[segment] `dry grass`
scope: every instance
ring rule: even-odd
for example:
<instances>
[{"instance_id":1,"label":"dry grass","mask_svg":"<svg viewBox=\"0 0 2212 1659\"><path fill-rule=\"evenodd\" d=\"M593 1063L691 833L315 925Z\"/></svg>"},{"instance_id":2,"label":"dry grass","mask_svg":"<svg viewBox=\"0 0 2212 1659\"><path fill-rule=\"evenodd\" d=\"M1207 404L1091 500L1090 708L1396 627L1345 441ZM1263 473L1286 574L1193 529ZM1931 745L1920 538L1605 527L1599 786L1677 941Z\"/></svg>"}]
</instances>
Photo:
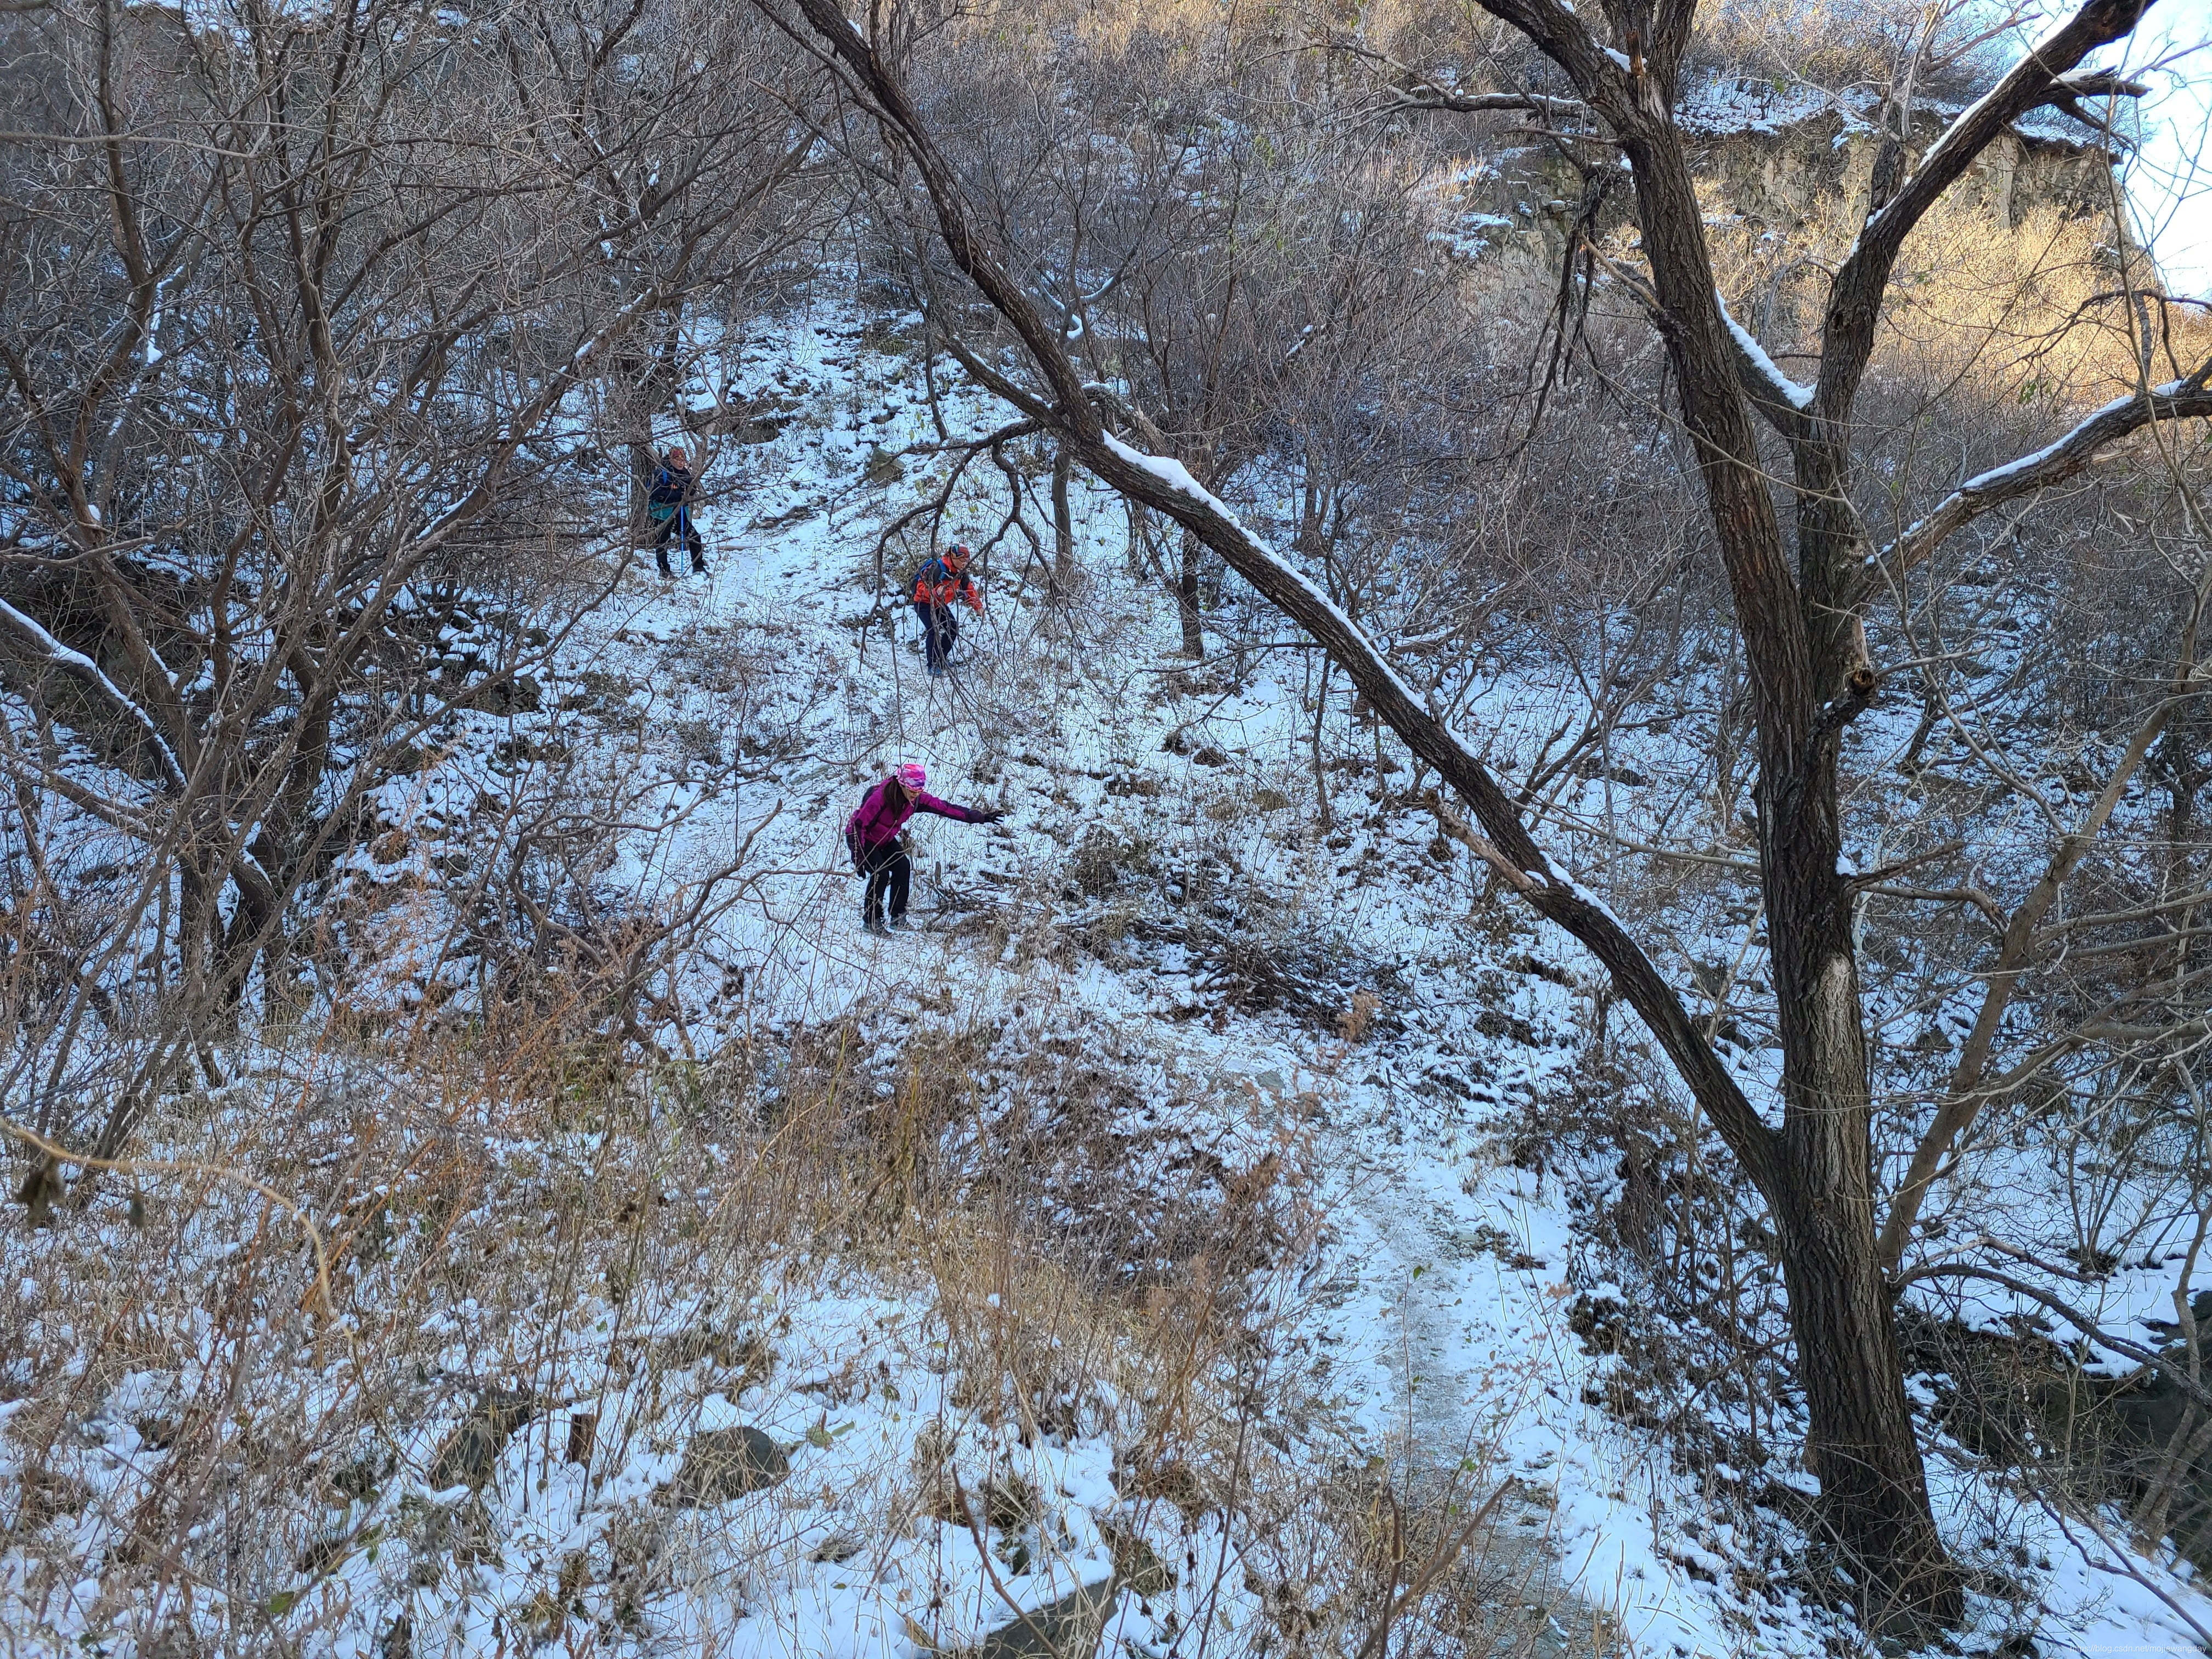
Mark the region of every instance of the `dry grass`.
<instances>
[{"instance_id":1,"label":"dry grass","mask_svg":"<svg viewBox=\"0 0 2212 1659\"><path fill-rule=\"evenodd\" d=\"M228 1091L169 1099L146 1141L195 1156L123 1170L44 1231L9 1212L0 1244L14 1291L0 1307L8 1480L0 1592L17 1600L9 1653L42 1651L42 1627L134 1638L139 1652L313 1652L347 1628L368 1561L406 1561L403 1600L536 1561L499 1616L579 1652L618 1644L672 1594L719 1595L734 1542L677 1525L644 1486L596 1535L564 1549L532 1545L532 1489L669 1477L707 1389L752 1402L798 1389L830 1414L915 1387L915 1353L879 1334L799 1349L820 1309L857 1296L912 1310L948 1386L939 1425L899 1459L848 1477L836 1549L875 1560L927 1516L972 1518L979 1540L1050 1539L1024 1510L1012 1449L1110 1440L1119 1498L1102 1524L1124 1580L1166 1604L1206 1574L1231 1571L1279 1651L1331 1650L1371 1620L1398 1560L1379 1567L1376 1485L1316 1480L1340 1432L1315 1403L1289 1285L1319 1237L1290 1147L1237 1167L1218 1156L1165 1173L1170 1129L1125 1133L1115 1115L1135 1086L1105 1058L1009 1048L994 1030L917 1025L896 1042L864 1018L756 1037L713 1065L637 1066L544 1009L463 1033L418 1022L351 1051L295 1038ZM428 1627L408 1627L414 1653L440 1650Z\"/></svg>"}]
</instances>

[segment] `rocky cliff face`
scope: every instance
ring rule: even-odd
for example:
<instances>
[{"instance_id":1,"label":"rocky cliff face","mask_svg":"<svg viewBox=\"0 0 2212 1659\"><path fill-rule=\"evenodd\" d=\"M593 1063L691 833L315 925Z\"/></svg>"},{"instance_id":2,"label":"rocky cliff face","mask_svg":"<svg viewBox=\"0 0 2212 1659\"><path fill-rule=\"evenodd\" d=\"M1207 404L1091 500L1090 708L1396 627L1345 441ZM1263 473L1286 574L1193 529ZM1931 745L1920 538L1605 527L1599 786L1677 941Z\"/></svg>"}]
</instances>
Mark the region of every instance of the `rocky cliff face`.
<instances>
[{"instance_id":1,"label":"rocky cliff face","mask_svg":"<svg viewBox=\"0 0 2212 1659\"><path fill-rule=\"evenodd\" d=\"M1693 167L1709 190L1717 242L1780 243L1815 256L1838 257L1866 215L1881 137L1872 101L1840 100L1815 88L1717 76L1696 88L1679 106L1678 118L1691 141ZM1449 228L1441 237L1472 259L1503 308L1547 301L1584 183L1575 167L1553 147L1540 144L1467 153L1431 185ZM2111 224L2116 190L2111 155L2089 130L2052 112L2021 125L1990 145L1954 193L1998 231L2008 234L2040 210L2055 210L2062 218L2097 217ZM1598 212L1598 232L1633 243L1633 196L1625 173ZM1915 155L1934 141L1961 106L1932 101L1920 106L1912 121ZM2115 239L2131 258L2136 252L2123 224Z\"/></svg>"},{"instance_id":2,"label":"rocky cliff face","mask_svg":"<svg viewBox=\"0 0 2212 1659\"><path fill-rule=\"evenodd\" d=\"M1710 82L1682 103L1680 122L1698 143L1698 168L1728 210L1784 234L1837 219L1858 224L1868 209L1874 163L1881 142L1872 108L1855 109L1804 88L1778 92L1767 83L1726 80ZM2055 208L2068 216L2111 211L2114 198L2111 158L2088 130L2053 113L2047 120L2021 124L1990 145L1960 187L1999 228L2010 231L2037 208ZM1930 144L1959 111L1957 105L1932 104L1917 109L1912 125L1915 155Z\"/></svg>"}]
</instances>

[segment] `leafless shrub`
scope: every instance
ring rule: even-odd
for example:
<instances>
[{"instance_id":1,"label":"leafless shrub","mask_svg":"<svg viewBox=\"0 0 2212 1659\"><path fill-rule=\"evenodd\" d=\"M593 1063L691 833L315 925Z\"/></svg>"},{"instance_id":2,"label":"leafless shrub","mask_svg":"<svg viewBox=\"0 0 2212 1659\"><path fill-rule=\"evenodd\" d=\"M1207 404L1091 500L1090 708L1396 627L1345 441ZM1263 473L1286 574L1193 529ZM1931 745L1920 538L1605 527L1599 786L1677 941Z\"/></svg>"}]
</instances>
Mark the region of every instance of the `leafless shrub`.
<instances>
[{"instance_id":1,"label":"leafless shrub","mask_svg":"<svg viewBox=\"0 0 2212 1659\"><path fill-rule=\"evenodd\" d=\"M132 871L55 1000L26 977L3 1073L9 1101L36 1133L112 1157L185 1054L218 1077L213 1050L255 988L271 1013L312 967L313 896L362 835L369 797L416 765L456 712L523 701L566 621L608 583L589 443L594 406L641 351L681 372L679 319L702 295L720 302L793 232L782 114L759 92L785 64L772 33L720 9L508 15L495 26L380 4L325 21L248 10L205 16L101 4L88 13L13 12L4 21L17 126L0 151L9 182L0 441L9 507L0 562L0 672L6 687L5 759L32 842L10 926L34 965L67 936L78 859ZM631 443L677 388L651 384L617 440ZM42 1156L25 1191L42 1195L55 1175Z\"/></svg>"}]
</instances>

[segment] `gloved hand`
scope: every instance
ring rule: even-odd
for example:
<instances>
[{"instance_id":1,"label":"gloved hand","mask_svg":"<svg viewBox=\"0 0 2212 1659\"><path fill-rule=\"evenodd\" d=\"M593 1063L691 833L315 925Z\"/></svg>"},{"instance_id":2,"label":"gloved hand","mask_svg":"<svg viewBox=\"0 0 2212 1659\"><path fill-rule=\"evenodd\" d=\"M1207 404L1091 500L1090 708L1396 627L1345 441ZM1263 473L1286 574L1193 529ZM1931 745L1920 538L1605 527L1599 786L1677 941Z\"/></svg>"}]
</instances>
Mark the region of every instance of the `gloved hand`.
<instances>
[{"instance_id":1,"label":"gloved hand","mask_svg":"<svg viewBox=\"0 0 2212 1659\"><path fill-rule=\"evenodd\" d=\"M1003 810L993 809L987 809L977 811L975 815L975 822L985 824L995 824L1007 816Z\"/></svg>"}]
</instances>

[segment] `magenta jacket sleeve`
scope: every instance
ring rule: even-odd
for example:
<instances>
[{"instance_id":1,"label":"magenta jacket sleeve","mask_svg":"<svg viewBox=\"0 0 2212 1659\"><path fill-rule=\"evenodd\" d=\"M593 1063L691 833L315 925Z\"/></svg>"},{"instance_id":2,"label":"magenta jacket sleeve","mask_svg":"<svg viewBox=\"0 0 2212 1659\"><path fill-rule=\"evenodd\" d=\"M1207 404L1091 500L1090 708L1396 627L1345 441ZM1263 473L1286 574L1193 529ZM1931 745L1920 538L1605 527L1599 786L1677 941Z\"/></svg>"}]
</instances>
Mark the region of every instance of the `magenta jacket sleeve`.
<instances>
[{"instance_id":1,"label":"magenta jacket sleeve","mask_svg":"<svg viewBox=\"0 0 2212 1659\"><path fill-rule=\"evenodd\" d=\"M976 815L973 809L945 802L924 792L915 798L913 804L915 811L943 816L957 821L971 823L976 821Z\"/></svg>"}]
</instances>

